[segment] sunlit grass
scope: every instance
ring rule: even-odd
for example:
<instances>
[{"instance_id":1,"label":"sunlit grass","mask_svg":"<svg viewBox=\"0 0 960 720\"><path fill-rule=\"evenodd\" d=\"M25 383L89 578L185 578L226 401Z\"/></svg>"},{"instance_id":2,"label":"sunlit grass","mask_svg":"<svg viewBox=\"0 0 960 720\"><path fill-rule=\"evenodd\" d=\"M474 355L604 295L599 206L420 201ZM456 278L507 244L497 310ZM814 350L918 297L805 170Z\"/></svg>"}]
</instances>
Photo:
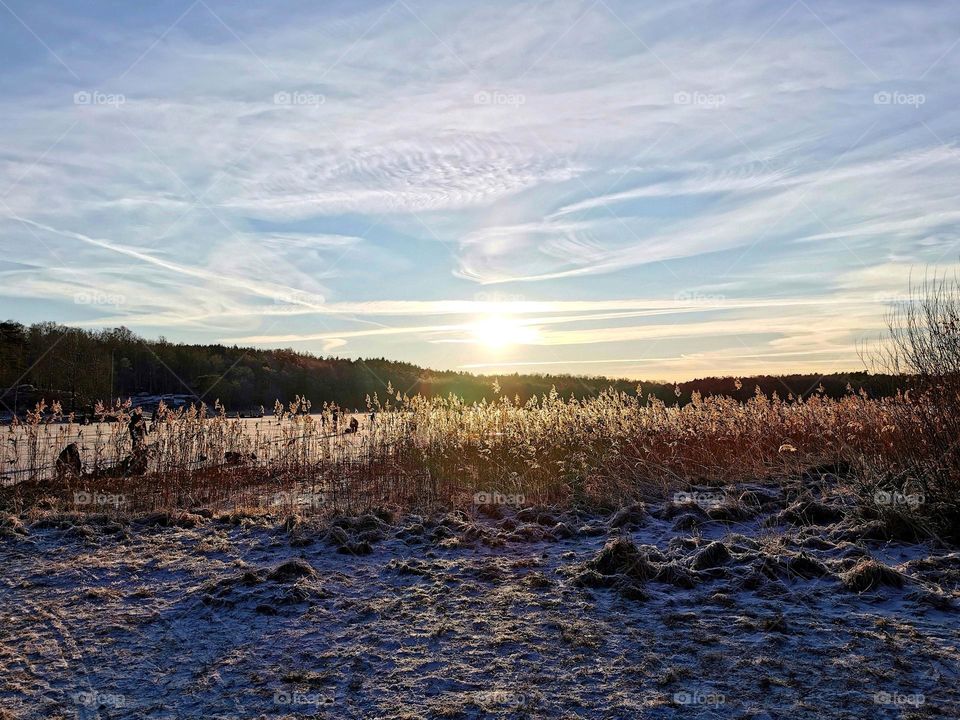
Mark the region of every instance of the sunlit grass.
<instances>
[{"instance_id":1,"label":"sunlit grass","mask_svg":"<svg viewBox=\"0 0 960 720\"><path fill-rule=\"evenodd\" d=\"M405 506L466 505L477 491L521 495L530 503L582 503L612 505L698 484L722 485L739 481L795 477L807 467L845 466L879 486L899 487L916 480L916 468L936 460L925 446L916 401L902 395L876 400L852 392L836 400L817 393L806 399L756 396L744 404L728 397L694 397L688 405L670 405L652 397L609 391L588 399L564 399L553 392L524 402L506 397L470 405L453 396L443 398L407 397L390 390L384 399L374 395L358 418L361 432L344 434L347 416L334 428L332 406L313 408L302 398L285 407L277 403L274 416L255 421L231 419L218 404L210 415L205 407L174 411L161 408L147 437L146 473L136 477L117 472L117 461L133 453L126 426L132 411L128 402L98 411L115 422L84 427L63 417L59 407L38 406L25 422L7 427L2 459L7 478L20 481L7 491L24 504L49 495L69 503L77 491L122 494L130 508L304 504L299 495L309 496L311 508L353 508L392 504ZM85 468L80 478L56 470L57 453L70 442L78 443Z\"/></svg>"}]
</instances>

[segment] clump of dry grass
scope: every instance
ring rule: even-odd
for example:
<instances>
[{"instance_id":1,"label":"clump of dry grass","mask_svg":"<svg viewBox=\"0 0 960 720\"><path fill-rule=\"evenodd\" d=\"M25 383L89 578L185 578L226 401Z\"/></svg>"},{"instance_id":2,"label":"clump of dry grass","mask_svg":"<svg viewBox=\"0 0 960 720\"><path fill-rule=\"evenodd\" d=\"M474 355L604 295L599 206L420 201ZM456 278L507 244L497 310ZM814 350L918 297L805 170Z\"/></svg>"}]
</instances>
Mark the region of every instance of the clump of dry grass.
<instances>
[{"instance_id":1,"label":"clump of dry grass","mask_svg":"<svg viewBox=\"0 0 960 720\"><path fill-rule=\"evenodd\" d=\"M840 576L841 582L847 589L858 593L868 591L883 586L889 586L898 588L903 587L904 579L902 575L894 570L872 559L864 558L858 562L855 566Z\"/></svg>"},{"instance_id":2,"label":"clump of dry grass","mask_svg":"<svg viewBox=\"0 0 960 720\"><path fill-rule=\"evenodd\" d=\"M0 515L0 537L15 538L24 537L28 535L28 531L19 518L11 515Z\"/></svg>"}]
</instances>

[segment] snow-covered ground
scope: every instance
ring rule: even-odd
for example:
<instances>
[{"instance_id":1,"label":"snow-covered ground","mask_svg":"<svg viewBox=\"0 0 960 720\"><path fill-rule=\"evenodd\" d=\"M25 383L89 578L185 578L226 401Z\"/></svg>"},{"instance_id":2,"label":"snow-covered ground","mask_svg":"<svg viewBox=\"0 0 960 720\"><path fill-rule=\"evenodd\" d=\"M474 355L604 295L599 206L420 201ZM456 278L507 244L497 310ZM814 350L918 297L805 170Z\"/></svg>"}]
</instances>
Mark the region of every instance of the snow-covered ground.
<instances>
[{"instance_id":1,"label":"snow-covered ground","mask_svg":"<svg viewBox=\"0 0 960 720\"><path fill-rule=\"evenodd\" d=\"M768 488L740 488L737 503L705 511L695 503L658 502L604 516L494 507L487 514L342 518L334 524L263 517L155 516L120 522L85 516L47 518L20 526L8 518L0 542L0 718L428 718L530 717L535 718L960 718L960 616L957 611L960 554L946 546L886 540L880 526L844 517L843 507L787 498Z\"/></svg>"}]
</instances>

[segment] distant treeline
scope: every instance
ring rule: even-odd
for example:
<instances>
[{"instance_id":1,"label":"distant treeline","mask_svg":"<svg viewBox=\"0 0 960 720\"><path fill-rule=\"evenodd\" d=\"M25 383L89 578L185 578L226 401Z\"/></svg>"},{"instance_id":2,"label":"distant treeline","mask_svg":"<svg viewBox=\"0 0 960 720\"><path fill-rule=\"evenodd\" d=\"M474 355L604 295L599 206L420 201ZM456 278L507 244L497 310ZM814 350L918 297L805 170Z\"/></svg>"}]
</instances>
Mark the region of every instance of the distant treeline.
<instances>
[{"instance_id":1,"label":"distant treeline","mask_svg":"<svg viewBox=\"0 0 960 720\"><path fill-rule=\"evenodd\" d=\"M290 349L268 350L218 345L188 345L140 338L125 327L91 332L47 322L27 326L10 320L0 324L0 411L22 413L40 398L60 401L65 411L88 412L96 401L131 397L141 393L191 395L209 404L218 399L230 410L253 410L262 405L270 411L276 398L286 403L301 394L317 406L328 400L344 407L363 407L367 396L377 392L383 400L388 385L403 394L432 396L454 393L469 402L496 398L495 379L501 394L524 399L556 389L562 396L592 396L609 387L635 394L638 381L564 375L511 375L479 376L463 372L431 370L382 358L359 360L319 357ZM745 400L753 395L757 386L765 394L808 396L822 386L826 394L837 397L847 392L848 385L876 397L895 393L900 378L862 373L840 373L828 375L761 376L741 379L739 390L734 378L707 378L679 384L640 382L643 395L652 394L669 403L689 401L692 392L728 395Z\"/></svg>"}]
</instances>

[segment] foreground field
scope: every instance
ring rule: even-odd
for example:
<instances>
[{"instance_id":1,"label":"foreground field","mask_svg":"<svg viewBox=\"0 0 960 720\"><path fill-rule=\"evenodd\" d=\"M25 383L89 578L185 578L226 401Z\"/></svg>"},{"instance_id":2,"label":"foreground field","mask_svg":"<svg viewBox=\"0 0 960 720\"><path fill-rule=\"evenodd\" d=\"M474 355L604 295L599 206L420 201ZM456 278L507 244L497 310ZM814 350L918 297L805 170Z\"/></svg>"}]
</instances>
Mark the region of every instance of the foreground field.
<instances>
[{"instance_id":1,"label":"foreground field","mask_svg":"<svg viewBox=\"0 0 960 720\"><path fill-rule=\"evenodd\" d=\"M544 717L948 718L960 715L960 556L936 541L921 542L879 521L864 521L842 491L779 484L698 491L607 515L493 505L430 517L371 514L321 523L279 516L159 514L117 520L106 516L45 514L5 522L0 548L4 618L0 628L0 708L17 720L56 718Z\"/></svg>"}]
</instances>

